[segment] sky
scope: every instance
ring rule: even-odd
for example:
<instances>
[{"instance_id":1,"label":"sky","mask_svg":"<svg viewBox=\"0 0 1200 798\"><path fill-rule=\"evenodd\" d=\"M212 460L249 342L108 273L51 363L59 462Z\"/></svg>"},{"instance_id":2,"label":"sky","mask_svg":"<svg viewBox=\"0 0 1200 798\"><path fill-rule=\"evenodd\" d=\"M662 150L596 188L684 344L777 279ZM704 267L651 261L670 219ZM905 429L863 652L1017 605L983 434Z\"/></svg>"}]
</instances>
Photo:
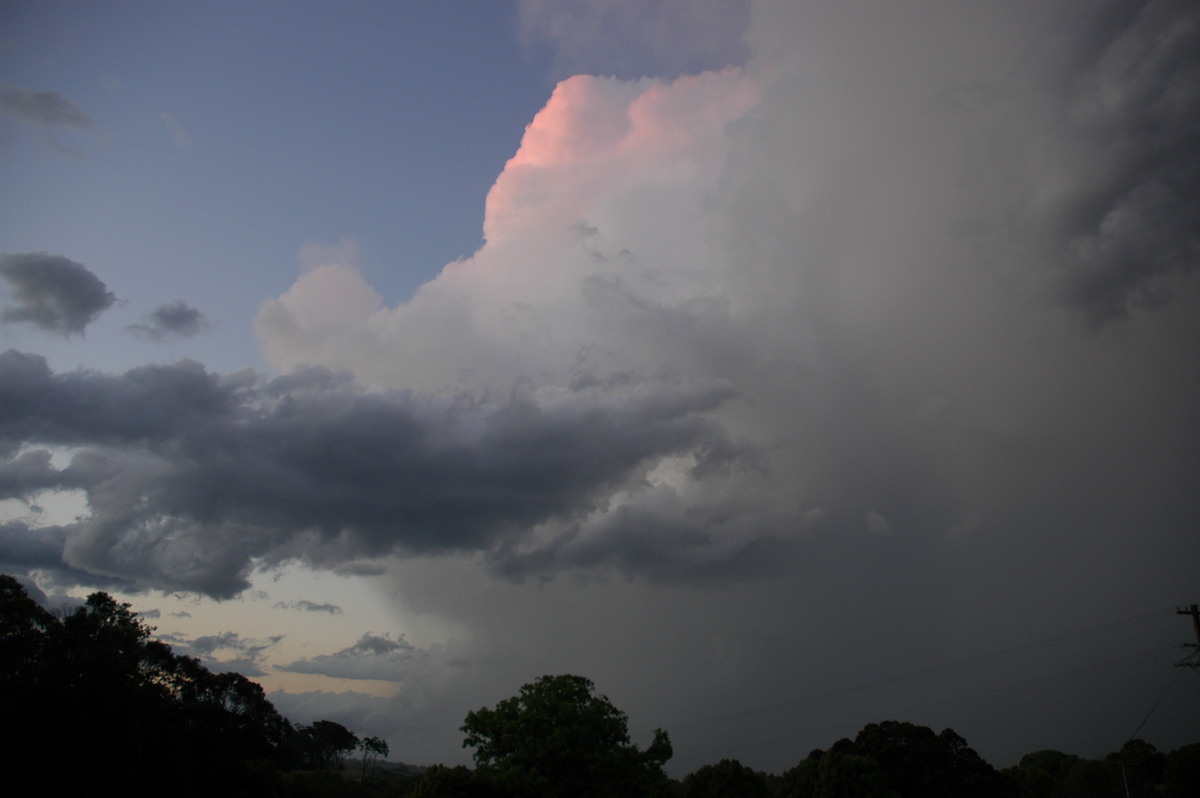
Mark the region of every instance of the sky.
<instances>
[{"instance_id":1,"label":"sky","mask_svg":"<svg viewBox=\"0 0 1200 798\"><path fill-rule=\"evenodd\" d=\"M955 731L998 767L1040 748L1098 757L1137 734L1165 750L1199 739L1200 679L1179 667L1193 631L1175 607L1200 601L1200 282L1200 9L1190 2L868 2L545 0L485 3L14 3L0 12L0 567L19 576L41 602L64 607L99 588L132 603L176 650L257 679L292 721L330 719L390 742L391 758L417 764L469 762L458 728L467 712L506 698L541 674L581 673L628 715L634 742L648 745L657 726L671 734L676 777L727 757L776 773L870 723L892 718Z\"/></svg>"}]
</instances>

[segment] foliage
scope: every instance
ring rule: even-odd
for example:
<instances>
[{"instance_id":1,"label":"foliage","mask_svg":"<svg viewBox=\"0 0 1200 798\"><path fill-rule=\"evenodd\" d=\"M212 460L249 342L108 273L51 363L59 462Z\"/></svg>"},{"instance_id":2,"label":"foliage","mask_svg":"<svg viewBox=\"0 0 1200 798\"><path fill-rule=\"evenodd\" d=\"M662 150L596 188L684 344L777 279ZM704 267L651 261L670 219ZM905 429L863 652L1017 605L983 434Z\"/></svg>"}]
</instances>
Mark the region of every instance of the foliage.
<instances>
[{"instance_id":1,"label":"foliage","mask_svg":"<svg viewBox=\"0 0 1200 798\"><path fill-rule=\"evenodd\" d=\"M378 737L361 738L333 720L295 726L273 708L261 686L236 673L212 673L196 659L174 654L129 607L104 593L93 593L82 606L56 617L35 603L14 578L0 573L0 746L11 763L5 785L11 794L42 794L49 783L64 794L223 796L413 796L417 798L597 798L677 795L681 798L901 798L924 796L979 798L1189 798L1200 794L1200 742L1164 755L1146 741L1132 740L1102 759L1086 759L1052 750L1032 752L1000 774L955 733L891 720L865 726L857 736L814 751L780 777L759 773L731 758L702 767L678 783L667 780L662 768L673 752L667 734L659 729L645 752L630 743L626 716L581 676L544 676L522 687L518 695L466 715L464 747L472 747L477 768L432 766L421 775L377 768L389 752L387 743ZM354 751L361 757L349 774L340 773Z\"/></svg>"},{"instance_id":2,"label":"foliage","mask_svg":"<svg viewBox=\"0 0 1200 798\"><path fill-rule=\"evenodd\" d=\"M1166 756L1166 762L1163 772L1163 795L1167 798L1182 798L1200 795L1200 743L1194 743L1177 749Z\"/></svg>"},{"instance_id":3,"label":"foliage","mask_svg":"<svg viewBox=\"0 0 1200 798\"><path fill-rule=\"evenodd\" d=\"M373 736L368 736L359 741L358 747L361 753L360 769L360 785L365 785L373 764L377 763L381 759L385 759L389 753L388 744L383 739Z\"/></svg>"},{"instance_id":4,"label":"foliage","mask_svg":"<svg viewBox=\"0 0 1200 798\"><path fill-rule=\"evenodd\" d=\"M273 708L260 685L236 673L212 673L195 658L177 655L165 644L150 638L152 631L129 606L100 591L89 596L83 606L57 617L37 605L13 577L0 574L0 706L5 707L0 746L21 767L10 770L7 785L14 794L33 794L52 772L58 791L67 794L98 794L111 787L126 795L161 795L168 783L173 796L295 794L281 774L313 761L336 770L348 752L360 744L355 734L328 720L297 729ZM386 754L386 742L371 737L374 754ZM70 768L54 767L65 758Z\"/></svg>"},{"instance_id":5,"label":"foliage","mask_svg":"<svg viewBox=\"0 0 1200 798\"><path fill-rule=\"evenodd\" d=\"M661 767L673 753L666 733L657 729L652 745L643 753L629 741L626 716L602 695L595 694L593 682L578 675L544 676L521 688L519 695L499 702L494 709L483 708L468 714L461 729L465 734L464 747L473 747L475 763L501 792L520 795L583 798L590 796L649 795L665 789L667 781Z\"/></svg>"},{"instance_id":6,"label":"foliage","mask_svg":"<svg viewBox=\"0 0 1200 798\"><path fill-rule=\"evenodd\" d=\"M965 798L1015 795L1015 786L970 748L964 739L949 728L937 734L927 727L895 720L865 726L852 742L848 740L839 741L830 750L834 752L868 757L878 764L890 788L903 798L915 798L932 795L953 795Z\"/></svg>"},{"instance_id":7,"label":"foliage","mask_svg":"<svg viewBox=\"0 0 1200 798\"><path fill-rule=\"evenodd\" d=\"M482 773L463 766L448 767L443 765L434 765L424 771L411 792L409 798L493 798L496 794L490 779Z\"/></svg>"},{"instance_id":8,"label":"foliage","mask_svg":"<svg viewBox=\"0 0 1200 798\"><path fill-rule=\"evenodd\" d=\"M684 778L682 785L684 798L767 798L768 788L765 776L742 764L735 759L724 759L713 765L707 765Z\"/></svg>"}]
</instances>

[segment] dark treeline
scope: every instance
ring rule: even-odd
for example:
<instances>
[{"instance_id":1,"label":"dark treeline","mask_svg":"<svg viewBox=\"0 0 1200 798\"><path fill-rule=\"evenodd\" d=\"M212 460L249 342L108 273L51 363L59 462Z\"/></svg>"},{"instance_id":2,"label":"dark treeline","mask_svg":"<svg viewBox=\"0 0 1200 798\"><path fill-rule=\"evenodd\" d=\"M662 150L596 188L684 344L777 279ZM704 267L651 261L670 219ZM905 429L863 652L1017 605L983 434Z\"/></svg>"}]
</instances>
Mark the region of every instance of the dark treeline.
<instances>
[{"instance_id":1,"label":"dark treeline","mask_svg":"<svg viewBox=\"0 0 1200 798\"><path fill-rule=\"evenodd\" d=\"M93 593L83 606L56 616L32 601L14 578L0 574L0 747L9 763L4 781L10 795L55 792L74 795L286 796L372 796L536 798L924 798L1189 798L1200 795L1200 742L1166 754L1136 738L1100 760L1046 750L1028 754L1016 766L997 771L955 733L892 720L868 725L854 737L810 753L782 775L760 773L731 758L707 765L680 780L668 779L663 767L672 754L669 736L660 729L644 752L630 742L626 717L583 676L544 676L521 688L519 695L468 714L462 727L464 746L474 749L474 767L436 765L422 770L384 766L389 746L377 737L361 737L332 720L297 726L278 713L255 682L233 673L212 674L195 659L174 654L130 608L103 593Z\"/></svg>"},{"instance_id":2,"label":"dark treeline","mask_svg":"<svg viewBox=\"0 0 1200 798\"><path fill-rule=\"evenodd\" d=\"M56 793L72 795L277 796L362 794L368 781L378 781L375 764L389 753L385 741L371 737L363 739L334 721L319 721L308 726L293 724L276 711L258 684L236 673L212 673L194 658L174 654L168 645L151 638L152 631L129 607L104 593L92 593L83 606L58 616L37 605L13 577L0 574L0 750L9 764L3 782L9 795ZM344 766L353 755L358 771L349 775Z\"/></svg>"}]
</instances>

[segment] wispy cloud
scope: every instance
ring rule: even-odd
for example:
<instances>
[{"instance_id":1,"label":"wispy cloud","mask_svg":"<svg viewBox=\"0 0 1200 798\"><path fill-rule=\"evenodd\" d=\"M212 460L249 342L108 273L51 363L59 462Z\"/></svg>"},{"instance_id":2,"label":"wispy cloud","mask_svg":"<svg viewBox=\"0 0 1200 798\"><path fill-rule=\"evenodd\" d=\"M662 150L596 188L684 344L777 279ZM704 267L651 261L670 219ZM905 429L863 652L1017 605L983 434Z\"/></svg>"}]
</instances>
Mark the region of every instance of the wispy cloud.
<instances>
[{"instance_id":1,"label":"wispy cloud","mask_svg":"<svg viewBox=\"0 0 1200 798\"><path fill-rule=\"evenodd\" d=\"M190 135L180 122L171 114L163 112L161 118L167 131L175 143L177 147L184 149L189 148L192 143Z\"/></svg>"},{"instance_id":2,"label":"wispy cloud","mask_svg":"<svg viewBox=\"0 0 1200 798\"><path fill-rule=\"evenodd\" d=\"M176 634L161 636L179 653L200 658L205 665L218 672L234 671L249 677L263 676L262 660L284 637L272 636L266 639L251 639L230 630L214 635L207 635L191 638Z\"/></svg>"},{"instance_id":3,"label":"wispy cloud","mask_svg":"<svg viewBox=\"0 0 1200 798\"><path fill-rule=\"evenodd\" d=\"M31 90L8 87L0 87L0 112L27 122L47 127L60 126L76 130L82 130L91 127L93 123L89 116L72 103L56 92Z\"/></svg>"},{"instance_id":4,"label":"wispy cloud","mask_svg":"<svg viewBox=\"0 0 1200 798\"><path fill-rule=\"evenodd\" d=\"M297 600L299 601L281 602L276 602L274 607L280 609L291 609L312 612L326 613L332 615L339 615L344 612L339 606L329 603L316 603L306 600Z\"/></svg>"}]
</instances>

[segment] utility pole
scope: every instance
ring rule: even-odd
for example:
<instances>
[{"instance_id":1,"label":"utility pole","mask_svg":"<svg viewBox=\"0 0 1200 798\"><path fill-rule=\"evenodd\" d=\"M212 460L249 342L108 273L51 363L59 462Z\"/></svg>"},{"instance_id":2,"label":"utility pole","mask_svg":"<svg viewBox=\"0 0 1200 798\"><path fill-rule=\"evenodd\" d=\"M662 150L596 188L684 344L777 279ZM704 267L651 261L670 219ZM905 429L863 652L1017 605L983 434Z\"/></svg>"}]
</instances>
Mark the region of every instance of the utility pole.
<instances>
[{"instance_id":1,"label":"utility pole","mask_svg":"<svg viewBox=\"0 0 1200 798\"><path fill-rule=\"evenodd\" d=\"M1190 605L1177 607L1176 614L1190 615L1192 619L1194 632L1196 637L1196 644L1184 644L1184 647L1193 649L1193 654L1176 663L1176 667L1189 667L1200 671L1200 660L1198 656L1200 652L1200 605L1194 604Z\"/></svg>"}]
</instances>

